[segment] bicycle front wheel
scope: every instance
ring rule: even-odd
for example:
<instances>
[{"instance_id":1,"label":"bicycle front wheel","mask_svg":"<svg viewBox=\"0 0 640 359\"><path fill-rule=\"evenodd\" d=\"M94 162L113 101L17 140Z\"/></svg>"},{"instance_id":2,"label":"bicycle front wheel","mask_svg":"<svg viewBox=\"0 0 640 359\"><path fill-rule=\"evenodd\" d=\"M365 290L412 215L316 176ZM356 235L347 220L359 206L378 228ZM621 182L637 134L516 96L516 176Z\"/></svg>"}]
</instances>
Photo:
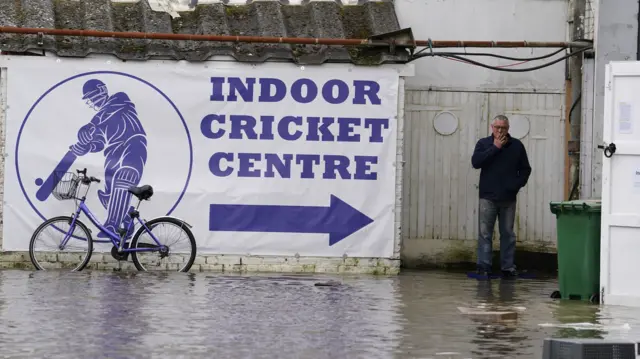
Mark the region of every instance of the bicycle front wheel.
<instances>
[{"instance_id":1,"label":"bicycle front wheel","mask_svg":"<svg viewBox=\"0 0 640 359\"><path fill-rule=\"evenodd\" d=\"M62 268L74 271L81 271L88 263L91 257L93 249L93 244L90 232L82 222L77 219L76 220L72 229L71 225L73 218L69 216L60 216L48 220L41 224L35 231L30 241L29 252L30 258L32 263L37 270L56 269ZM62 249L60 247L67 237L66 243Z\"/></svg>"},{"instance_id":2,"label":"bicycle front wheel","mask_svg":"<svg viewBox=\"0 0 640 359\"><path fill-rule=\"evenodd\" d=\"M136 251L131 253L133 263L139 271L156 270L175 269L180 272L188 272L193 264L196 256L196 244L194 236L187 225L178 219L170 217L159 217L151 220L145 223L150 232L145 229L145 227L140 227L133 237L130 248L140 248L153 249L149 251ZM161 245L168 247L168 253L161 253L158 249L158 244L153 237L155 237Z\"/></svg>"}]
</instances>

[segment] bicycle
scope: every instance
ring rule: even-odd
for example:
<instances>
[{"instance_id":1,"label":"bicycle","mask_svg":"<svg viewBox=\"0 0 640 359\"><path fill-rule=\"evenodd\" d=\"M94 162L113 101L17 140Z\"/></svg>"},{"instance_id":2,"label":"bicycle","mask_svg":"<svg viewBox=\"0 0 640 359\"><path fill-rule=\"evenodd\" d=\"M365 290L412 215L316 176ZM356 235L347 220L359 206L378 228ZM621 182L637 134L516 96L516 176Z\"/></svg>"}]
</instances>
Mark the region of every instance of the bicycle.
<instances>
[{"instance_id":1,"label":"bicycle","mask_svg":"<svg viewBox=\"0 0 640 359\"><path fill-rule=\"evenodd\" d=\"M168 224L177 227L186 234L190 247L188 259L184 262L182 267L178 266L178 272L187 272L193 264L196 254L196 245L194 236L190 229L191 225L180 219L169 216L161 216L148 221L140 219L140 213L138 209L143 200L149 200L153 194L153 189L149 184L138 187L130 187L127 191L139 200L137 206L131 209L127 214L130 220L128 228L120 228L114 233L97 220L85 203L88 190L93 182L101 183L98 178L86 176L87 168L83 170L76 170L78 175L71 172L54 173L56 185L51 193L57 200L76 200L76 211L70 216L59 216L47 220L37 227L32 236L29 248L29 253L32 264L39 270L44 270L43 264L58 262L54 266L58 267L62 266L59 255L53 260L46 260L42 263L36 259L36 255L42 253L35 250L36 240L41 232L50 225L58 223L67 224L71 227L66 231L60 229L54 225L55 231L64 234L64 239L57 245L57 249L64 250L72 238L79 240L73 243L86 243L87 254L83 256L73 254L66 256L71 260L77 258L81 261L71 271L82 271L90 261L94 248L93 243L112 243L111 255L118 261L127 260L130 253L132 261L138 271L148 271L145 267L146 262L139 257L146 252L157 252L161 260L169 256L170 252L169 246L161 243L152 231L164 224ZM91 235L91 231L79 219L80 213L84 213L95 226L110 238L105 240L94 240ZM141 225L133 236L130 246L127 240L133 232L135 220ZM142 243L141 236L148 233L152 240L151 243ZM80 229L82 236L72 234L76 229Z\"/></svg>"}]
</instances>

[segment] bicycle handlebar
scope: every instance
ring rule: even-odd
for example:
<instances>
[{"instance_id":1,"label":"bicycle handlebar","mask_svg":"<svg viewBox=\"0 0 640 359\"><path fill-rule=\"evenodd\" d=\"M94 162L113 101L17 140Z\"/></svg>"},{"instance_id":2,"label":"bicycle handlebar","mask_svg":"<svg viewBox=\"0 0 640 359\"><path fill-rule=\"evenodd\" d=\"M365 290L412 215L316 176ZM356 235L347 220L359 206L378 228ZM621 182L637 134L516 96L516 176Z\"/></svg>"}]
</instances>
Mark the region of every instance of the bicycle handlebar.
<instances>
[{"instance_id":1,"label":"bicycle handlebar","mask_svg":"<svg viewBox=\"0 0 640 359\"><path fill-rule=\"evenodd\" d=\"M83 170L80 170L76 169L77 173L83 175L82 178L85 183L89 183L94 182L100 183L101 182L100 179L96 178L92 176L88 177L86 176L87 170L85 167Z\"/></svg>"}]
</instances>

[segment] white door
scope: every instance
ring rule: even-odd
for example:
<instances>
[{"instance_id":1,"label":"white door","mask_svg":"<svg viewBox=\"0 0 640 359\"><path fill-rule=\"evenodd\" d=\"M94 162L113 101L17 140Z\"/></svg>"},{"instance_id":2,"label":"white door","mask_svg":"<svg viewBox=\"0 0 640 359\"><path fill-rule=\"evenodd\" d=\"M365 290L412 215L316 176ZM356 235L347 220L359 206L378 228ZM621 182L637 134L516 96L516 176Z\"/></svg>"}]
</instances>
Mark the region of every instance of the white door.
<instances>
[{"instance_id":1,"label":"white door","mask_svg":"<svg viewBox=\"0 0 640 359\"><path fill-rule=\"evenodd\" d=\"M640 306L640 281L637 276L640 272L640 62L612 62L606 65L603 141L600 145L603 157L602 192L601 249L600 276L600 303L615 305Z\"/></svg>"}]
</instances>

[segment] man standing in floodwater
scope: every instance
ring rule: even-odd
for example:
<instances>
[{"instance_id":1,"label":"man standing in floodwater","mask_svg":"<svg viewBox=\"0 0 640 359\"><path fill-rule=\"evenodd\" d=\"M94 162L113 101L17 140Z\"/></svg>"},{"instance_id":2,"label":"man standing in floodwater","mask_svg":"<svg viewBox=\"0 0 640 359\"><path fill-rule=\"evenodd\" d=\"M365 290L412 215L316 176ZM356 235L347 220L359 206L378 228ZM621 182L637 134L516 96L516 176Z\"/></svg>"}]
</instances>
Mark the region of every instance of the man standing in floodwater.
<instances>
[{"instance_id":1,"label":"man standing in floodwater","mask_svg":"<svg viewBox=\"0 0 640 359\"><path fill-rule=\"evenodd\" d=\"M516 198L520 189L526 185L532 170L529 163L526 150L521 141L509 135L509 119L503 115L497 115L491 123L492 132L490 136L480 139L475 146L471 161L473 168L480 169L479 197L479 229L477 253L477 270L479 275L486 276L491 273L492 263L492 239L496 218L499 222L501 270L505 277L517 277L516 267L514 261L516 240L516 236L513 230L516 210Z\"/></svg>"}]
</instances>

